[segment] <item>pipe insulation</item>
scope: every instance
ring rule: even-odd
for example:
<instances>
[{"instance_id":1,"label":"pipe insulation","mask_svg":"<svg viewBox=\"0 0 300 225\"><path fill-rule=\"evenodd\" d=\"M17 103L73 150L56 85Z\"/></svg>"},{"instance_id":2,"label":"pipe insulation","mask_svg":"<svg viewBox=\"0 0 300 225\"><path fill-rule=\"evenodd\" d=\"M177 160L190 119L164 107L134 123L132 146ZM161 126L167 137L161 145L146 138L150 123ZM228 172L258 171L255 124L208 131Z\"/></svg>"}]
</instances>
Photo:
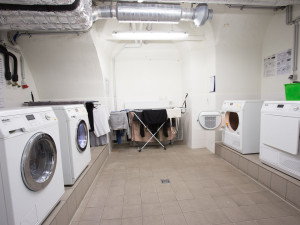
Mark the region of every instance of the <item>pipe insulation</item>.
<instances>
[{"instance_id":1,"label":"pipe insulation","mask_svg":"<svg viewBox=\"0 0 300 225\"><path fill-rule=\"evenodd\" d=\"M29 30L40 31L85 31L89 29L92 25L92 20L91 16L92 12L92 0L74 0L71 5L54 5L50 6L42 5L35 5L31 6L25 5L15 5L9 4L10 5L0 4L0 30L18 30L25 31Z\"/></svg>"},{"instance_id":2,"label":"pipe insulation","mask_svg":"<svg viewBox=\"0 0 300 225\"><path fill-rule=\"evenodd\" d=\"M200 26L204 24L207 20L211 20L213 15L213 11L209 9L206 4L201 4L194 8L187 9L183 8L178 4L150 4L142 3L144 4L126 3L117 3L115 7L111 6L98 7L93 9L92 17L94 22L100 19L106 19L115 18L121 22L132 22L161 23L159 22L168 23L177 23L181 21L194 21L195 26Z\"/></svg>"},{"instance_id":3,"label":"pipe insulation","mask_svg":"<svg viewBox=\"0 0 300 225\"><path fill-rule=\"evenodd\" d=\"M69 4L68 5L72 4L75 0L0 0L0 3L12 4L21 5L65 5Z\"/></svg>"},{"instance_id":4,"label":"pipe insulation","mask_svg":"<svg viewBox=\"0 0 300 225\"><path fill-rule=\"evenodd\" d=\"M298 0L161 0L158 2L163 3L171 3L175 4L182 3L201 4L205 3L210 4L230 4L235 5L233 4L242 5L246 5L265 6L279 6L296 5L300 5L300 1ZM136 2L136 0L118 0L118 2ZM148 3L156 3L159 1L155 0L147 0Z\"/></svg>"}]
</instances>

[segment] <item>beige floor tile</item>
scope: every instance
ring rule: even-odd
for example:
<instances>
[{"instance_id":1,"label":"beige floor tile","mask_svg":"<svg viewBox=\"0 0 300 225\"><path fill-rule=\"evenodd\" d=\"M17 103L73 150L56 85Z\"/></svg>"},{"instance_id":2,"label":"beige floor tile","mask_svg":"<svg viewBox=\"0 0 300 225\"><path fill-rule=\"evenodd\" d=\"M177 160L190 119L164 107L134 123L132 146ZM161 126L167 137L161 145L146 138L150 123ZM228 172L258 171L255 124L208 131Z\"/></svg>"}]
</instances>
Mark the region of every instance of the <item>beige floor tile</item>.
<instances>
[{"instance_id":1,"label":"beige floor tile","mask_svg":"<svg viewBox=\"0 0 300 225\"><path fill-rule=\"evenodd\" d=\"M162 208L160 203L152 203L148 204L142 204L142 212L143 216L160 215L162 214Z\"/></svg>"},{"instance_id":2,"label":"beige floor tile","mask_svg":"<svg viewBox=\"0 0 300 225\"><path fill-rule=\"evenodd\" d=\"M143 193L141 194L142 202L143 203L159 203L159 201L158 194L156 193Z\"/></svg>"},{"instance_id":3,"label":"beige floor tile","mask_svg":"<svg viewBox=\"0 0 300 225\"><path fill-rule=\"evenodd\" d=\"M251 216L242 211L239 207L235 207L233 208L224 208L222 209L225 214L230 220L230 221L235 223L238 222L247 221L252 220Z\"/></svg>"},{"instance_id":4,"label":"beige floor tile","mask_svg":"<svg viewBox=\"0 0 300 225\"><path fill-rule=\"evenodd\" d=\"M79 224L77 225L99 225L99 222L93 221L81 221L77 223Z\"/></svg>"},{"instance_id":5,"label":"beige floor tile","mask_svg":"<svg viewBox=\"0 0 300 225\"><path fill-rule=\"evenodd\" d=\"M122 221L122 225L139 225L143 224L142 217L137 217L139 218L123 218Z\"/></svg>"},{"instance_id":6,"label":"beige floor tile","mask_svg":"<svg viewBox=\"0 0 300 225\"><path fill-rule=\"evenodd\" d=\"M120 205L123 205L124 201L124 195L119 195L117 196L108 196L105 203L105 206L113 206L118 205L116 206Z\"/></svg>"},{"instance_id":7,"label":"beige floor tile","mask_svg":"<svg viewBox=\"0 0 300 225\"><path fill-rule=\"evenodd\" d=\"M262 192L266 190L259 185L254 182L251 183L239 185L239 188L242 193L247 193Z\"/></svg>"},{"instance_id":8,"label":"beige floor tile","mask_svg":"<svg viewBox=\"0 0 300 225\"><path fill-rule=\"evenodd\" d=\"M171 202L166 202L161 204L162 208L163 214L171 214L182 213L181 209L177 201L173 201Z\"/></svg>"},{"instance_id":9,"label":"beige floor tile","mask_svg":"<svg viewBox=\"0 0 300 225\"><path fill-rule=\"evenodd\" d=\"M147 216L143 217L143 225L165 225L163 216L161 215L157 215L155 216Z\"/></svg>"},{"instance_id":10,"label":"beige floor tile","mask_svg":"<svg viewBox=\"0 0 300 225\"><path fill-rule=\"evenodd\" d=\"M142 217L142 209L141 204L137 204L139 205L124 205L123 207L123 211L122 218L127 218L138 217Z\"/></svg>"},{"instance_id":11,"label":"beige floor tile","mask_svg":"<svg viewBox=\"0 0 300 225\"><path fill-rule=\"evenodd\" d=\"M85 208L85 209L80 218L80 221L95 221L99 222L101 217L102 211L104 209L96 208Z\"/></svg>"},{"instance_id":12,"label":"beige floor tile","mask_svg":"<svg viewBox=\"0 0 300 225\"><path fill-rule=\"evenodd\" d=\"M248 194L233 194L235 195L230 195L230 197L238 206L242 206L251 205L255 204L254 200L252 200Z\"/></svg>"},{"instance_id":13,"label":"beige floor tile","mask_svg":"<svg viewBox=\"0 0 300 225\"><path fill-rule=\"evenodd\" d=\"M243 222L235 223L235 225L258 225L256 221L245 221Z\"/></svg>"},{"instance_id":14,"label":"beige floor tile","mask_svg":"<svg viewBox=\"0 0 300 225\"><path fill-rule=\"evenodd\" d=\"M219 224L230 223L230 221L226 215L225 215L223 211L219 210L213 210L215 211L210 211L204 212L204 213L210 224Z\"/></svg>"},{"instance_id":15,"label":"beige floor tile","mask_svg":"<svg viewBox=\"0 0 300 225\"><path fill-rule=\"evenodd\" d=\"M109 220L101 219L100 224L101 225L121 225L122 224L122 220L120 219L113 219Z\"/></svg>"},{"instance_id":16,"label":"beige floor tile","mask_svg":"<svg viewBox=\"0 0 300 225\"><path fill-rule=\"evenodd\" d=\"M139 194L135 194L131 195L125 195L124 198L124 205L132 205L141 204L141 195Z\"/></svg>"},{"instance_id":17,"label":"beige floor tile","mask_svg":"<svg viewBox=\"0 0 300 225\"><path fill-rule=\"evenodd\" d=\"M188 225L208 225L209 223L208 219L206 217L203 213L191 212L186 212L188 213L184 213L184 216L186 221Z\"/></svg>"},{"instance_id":18,"label":"beige floor tile","mask_svg":"<svg viewBox=\"0 0 300 225\"><path fill-rule=\"evenodd\" d=\"M192 212L197 211L196 204L197 206L197 201L194 199L190 200L182 200L178 201L179 204L181 208L182 212Z\"/></svg>"},{"instance_id":19,"label":"beige floor tile","mask_svg":"<svg viewBox=\"0 0 300 225\"><path fill-rule=\"evenodd\" d=\"M117 219L122 218L123 205L118 205L116 206L105 206L105 209L104 207L102 218L105 219Z\"/></svg>"},{"instance_id":20,"label":"beige floor tile","mask_svg":"<svg viewBox=\"0 0 300 225\"><path fill-rule=\"evenodd\" d=\"M166 214L168 215L164 215L164 217L165 225L187 225L185 218L183 214Z\"/></svg>"},{"instance_id":21,"label":"beige floor tile","mask_svg":"<svg viewBox=\"0 0 300 225\"><path fill-rule=\"evenodd\" d=\"M238 207L238 206L230 197L226 196L222 196L220 197L213 197L213 199L214 199L216 203L219 208L223 208Z\"/></svg>"},{"instance_id":22,"label":"beige floor tile","mask_svg":"<svg viewBox=\"0 0 300 225\"><path fill-rule=\"evenodd\" d=\"M174 201L178 200L176 198L176 196L173 191L169 192L159 192L158 194L159 200L161 203Z\"/></svg>"},{"instance_id":23,"label":"beige floor tile","mask_svg":"<svg viewBox=\"0 0 300 225\"><path fill-rule=\"evenodd\" d=\"M256 221L258 225L299 225L300 223L300 217L298 216L287 216L289 217L272 218L260 220Z\"/></svg>"}]
</instances>

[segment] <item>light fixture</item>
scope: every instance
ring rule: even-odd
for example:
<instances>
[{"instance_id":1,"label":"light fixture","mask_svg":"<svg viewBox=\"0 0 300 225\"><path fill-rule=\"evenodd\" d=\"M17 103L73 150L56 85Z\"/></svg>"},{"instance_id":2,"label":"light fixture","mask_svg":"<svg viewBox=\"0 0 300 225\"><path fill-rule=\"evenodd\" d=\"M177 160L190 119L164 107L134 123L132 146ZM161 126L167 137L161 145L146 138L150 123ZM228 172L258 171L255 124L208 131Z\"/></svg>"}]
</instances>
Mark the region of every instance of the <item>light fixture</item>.
<instances>
[{"instance_id":1,"label":"light fixture","mask_svg":"<svg viewBox=\"0 0 300 225\"><path fill-rule=\"evenodd\" d=\"M141 32L135 31L137 32L113 32L112 35L115 39L122 40L182 40L187 38L188 37L188 33L184 32Z\"/></svg>"}]
</instances>

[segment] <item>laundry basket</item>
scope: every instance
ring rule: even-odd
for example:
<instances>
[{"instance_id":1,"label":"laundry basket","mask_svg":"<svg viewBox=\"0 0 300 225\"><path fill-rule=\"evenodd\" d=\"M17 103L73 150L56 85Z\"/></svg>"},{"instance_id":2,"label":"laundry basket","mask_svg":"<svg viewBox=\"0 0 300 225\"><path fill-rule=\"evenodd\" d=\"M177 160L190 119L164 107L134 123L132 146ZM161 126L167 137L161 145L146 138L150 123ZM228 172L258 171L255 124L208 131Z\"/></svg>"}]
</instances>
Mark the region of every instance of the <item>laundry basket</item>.
<instances>
[{"instance_id":1,"label":"laundry basket","mask_svg":"<svg viewBox=\"0 0 300 225\"><path fill-rule=\"evenodd\" d=\"M290 84L285 84L285 88L286 100L289 101L300 101L300 83L292 83Z\"/></svg>"}]
</instances>

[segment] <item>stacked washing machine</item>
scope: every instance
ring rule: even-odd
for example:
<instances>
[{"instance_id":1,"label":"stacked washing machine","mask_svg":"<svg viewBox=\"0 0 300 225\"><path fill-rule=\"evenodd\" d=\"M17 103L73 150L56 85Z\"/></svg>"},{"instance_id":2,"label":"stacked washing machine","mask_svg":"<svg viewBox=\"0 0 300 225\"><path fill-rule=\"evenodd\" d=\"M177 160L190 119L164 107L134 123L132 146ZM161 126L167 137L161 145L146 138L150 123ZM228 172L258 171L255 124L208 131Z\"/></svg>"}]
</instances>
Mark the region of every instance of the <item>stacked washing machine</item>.
<instances>
[{"instance_id":1,"label":"stacked washing machine","mask_svg":"<svg viewBox=\"0 0 300 225\"><path fill-rule=\"evenodd\" d=\"M61 158L61 149L59 131L58 120L51 107L35 107L31 108L8 109L0 111L0 225L23 224L40 224L57 204L64 192L64 185Z\"/></svg>"}]
</instances>

